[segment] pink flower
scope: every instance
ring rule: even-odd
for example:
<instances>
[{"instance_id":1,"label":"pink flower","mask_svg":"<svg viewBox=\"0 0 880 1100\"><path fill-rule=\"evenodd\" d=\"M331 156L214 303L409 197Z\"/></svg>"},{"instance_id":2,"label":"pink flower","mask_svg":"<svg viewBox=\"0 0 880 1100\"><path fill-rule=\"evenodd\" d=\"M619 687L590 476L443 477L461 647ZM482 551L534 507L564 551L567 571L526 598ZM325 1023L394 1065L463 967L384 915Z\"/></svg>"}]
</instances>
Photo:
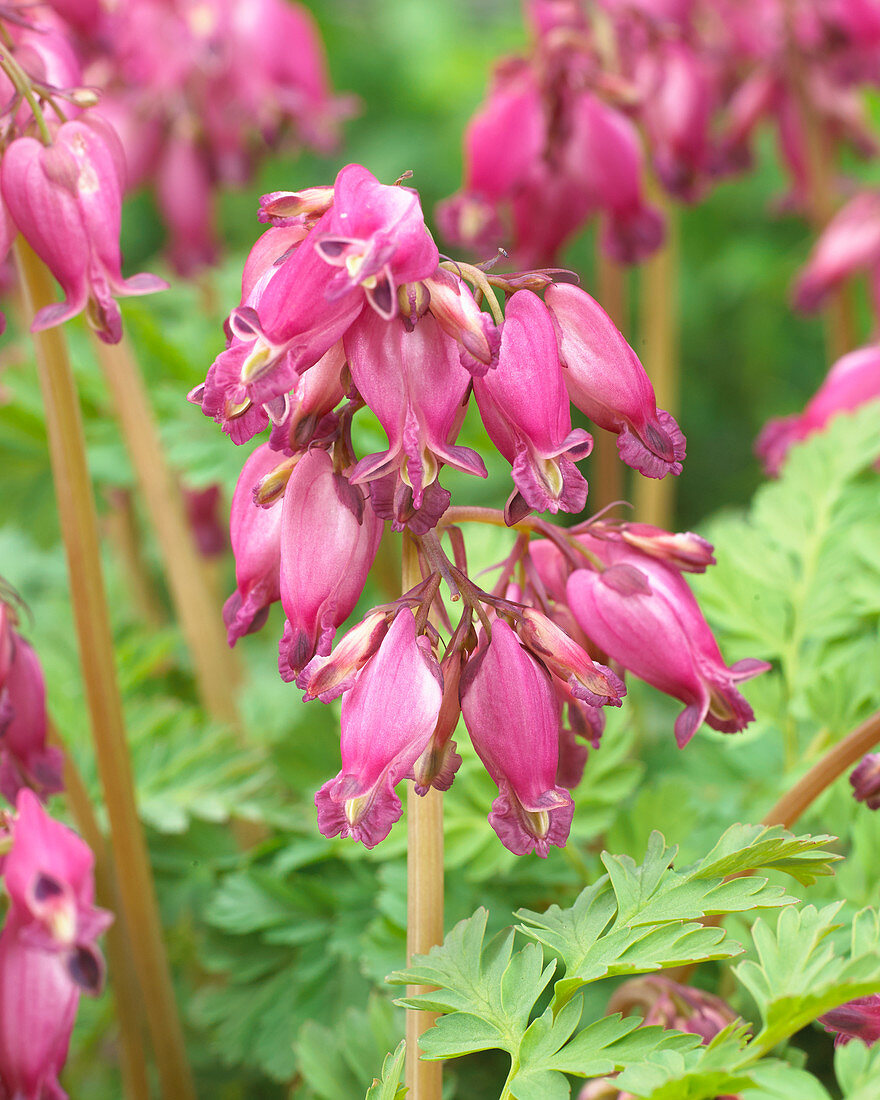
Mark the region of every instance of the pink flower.
<instances>
[{"instance_id":1,"label":"pink flower","mask_svg":"<svg viewBox=\"0 0 880 1100\"><path fill-rule=\"evenodd\" d=\"M389 450L361 458L350 475L352 483L371 482L391 474L408 488L409 505L402 516L396 507L385 510L374 495L374 503L381 517L391 519L396 530L403 529L411 512L422 508L425 493L436 484L442 463L484 478L487 472L481 458L469 448L455 446L453 442L464 415L472 375L459 362L458 345L443 332L432 316L424 315L409 332L400 318L388 321L372 311L364 314L344 338L354 385L384 427L389 440ZM443 490L442 511L450 497Z\"/></svg>"},{"instance_id":2,"label":"pink flower","mask_svg":"<svg viewBox=\"0 0 880 1100\"><path fill-rule=\"evenodd\" d=\"M569 144L565 150L565 158L574 176L580 179L596 205L604 211L606 216L602 237L603 249L619 263L632 264L640 262L661 246L665 233L664 221L660 212L646 203L642 185L644 166L640 140L635 124L619 111L602 102L596 95L585 91L578 95L571 108L572 123Z\"/></svg>"},{"instance_id":3,"label":"pink flower","mask_svg":"<svg viewBox=\"0 0 880 1100\"><path fill-rule=\"evenodd\" d=\"M382 534L382 525L363 496L363 490L335 472L327 451L312 449L297 463L285 491L281 522L281 598L287 619L279 651L279 670L286 681L293 680L315 654L329 655L336 628L350 615L362 591Z\"/></svg>"},{"instance_id":4,"label":"pink flower","mask_svg":"<svg viewBox=\"0 0 880 1100\"><path fill-rule=\"evenodd\" d=\"M838 414L854 410L866 403L880 397L880 345L872 345L849 353L833 364L820 388L807 404L802 413L769 421L762 430L755 444L755 452L763 461L765 473L772 477L780 474L790 447L822 429Z\"/></svg>"},{"instance_id":5,"label":"pink flower","mask_svg":"<svg viewBox=\"0 0 880 1100\"><path fill-rule=\"evenodd\" d=\"M66 1096L57 1080L65 1060L80 992L98 993L102 985L103 963L95 942L113 919L110 914L93 906L93 857L81 838L46 815L34 793L24 790L19 793L12 848L3 865L10 906L0 939L0 1083L4 1095L29 1100Z\"/></svg>"},{"instance_id":6,"label":"pink flower","mask_svg":"<svg viewBox=\"0 0 880 1100\"><path fill-rule=\"evenodd\" d=\"M529 509L578 512L585 506L588 485L574 464L591 452L592 439L586 431L571 428L570 410L551 317L546 307L533 292L521 289L508 300L497 369L474 381L474 391L484 424L493 442L511 465L516 492L509 502L506 513L509 522L522 517Z\"/></svg>"},{"instance_id":7,"label":"pink flower","mask_svg":"<svg viewBox=\"0 0 880 1100\"><path fill-rule=\"evenodd\" d=\"M414 616L408 609L400 610L376 654L360 672L353 687L344 696L342 706L341 772L320 789L315 797L320 831L325 836L347 836L371 848L384 839L403 810L394 789L395 784L412 773L413 765L427 746L438 720L442 698L442 678L426 637L416 637Z\"/></svg>"},{"instance_id":8,"label":"pink flower","mask_svg":"<svg viewBox=\"0 0 880 1100\"><path fill-rule=\"evenodd\" d=\"M585 292L570 284L553 283L545 291L545 300L556 326L565 385L572 402L599 427L618 434L618 450L623 461L648 477L662 477L669 473L680 474L685 456L685 438L671 414L657 409L653 386L637 356L600 305Z\"/></svg>"},{"instance_id":9,"label":"pink flower","mask_svg":"<svg viewBox=\"0 0 880 1100\"><path fill-rule=\"evenodd\" d=\"M204 151L199 149L194 136L174 132L166 142L156 172L156 197L159 210L168 230L170 260L179 275L188 277L217 261L218 248L213 226L215 218L215 203L209 168Z\"/></svg>"},{"instance_id":10,"label":"pink flower","mask_svg":"<svg viewBox=\"0 0 880 1100\"><path fill-rule=\"evenodd\" d=\"M397 290L400 285L433 275L439 263L438 251L426 228L417 192L409 188L383 185L363 166L352 163L341 170L334 183L334 202L328 214L329 222L317 236L315 246L320 257L336 271L325 292L330 302L340 299L356 288L362 289L369 303L380 316L389 319L397 314Z\"/></svg>"},{"instance_id":11,"label":"pink flower","mask_svg":"<svg viewBox=\"0 0 880 1100\"><path fill-rule=\"evenodd\" d=\"M143 274L123 280L119 247L123 153L114 131L97 116L82 117L59 127L50 147L31 137L16 138L4 152L0 174L3 196L13 221L59 282L65 295L64 302L43 307L37 314L32 327L35 332L59 324L86 309L87 320L103 340L113 343L121 339L121 315L112 295L139 295L165 288L167 284L156 276Z\"/></svg>"},{"instance_id":12,"label":"pink flower","mask_svg":"<svg viewBox=\"0 0 880 1100\"><path fill-rule=\"evenodd\" d=\"M280 456L265 444L256 449L247 460L237 483L231 506L230 535L235 562L237 588L224 605L223 614L231 647L242 636L260 629L267 619L270 605L280 598L281 540L282 506L279 502L265 509L254 502L254 490L259 481L278 467Z\"/></svg>"},{"instance_id":13,"label":"pink flower","mask_svg":"<svg viewBox=\"0 0 880 1100\"><path fill-rule=\"evenodd\" d=\"M345 352L341 341L332 346L314 365L298 378L291 393L283 399L283 409L280 415L273 412L270 445L273 449L292 454L305 449L322 430L333 427L338 419L329 415L343 397L342 371L345 365Z\"/></svg>"},{"instance_id":14,"label":"pink flower","mask_svg":"<svg viewBox=\"0 0 880 1100\"><path fill-rule=\"evenodd\" d=\"M223 493L221 485L215 482L201 489L193 489L186 486L182 487L183 500L188 521L194 536L197 548L202 556L208 558L215 558L225 553L230 545L225 523Z\"/></svg>"},{"instance_id":15,"label":"pink flower","mask_svg":"<svg viewBox=\"0 0 880 1100\"><path fill-rule=\"evenodd\" d=\"M874 810L880 809L880 753L870 753L865 755L850 775L850 782L853 788L853 796L858 801L864 802L869 809Z\"/></svg>"},{"instance_id":16,"label":"pink flower","mask_svg":"<svg viewBox=\"0 0 880 1100\"><path fill-rule=\"evenodd\" d=\"M686 704L675 723L675 735L680 748L687 744L703 721L723 733L741 731L754 717L752 709L734 685L770 668L766 662L748 659L728 668L695 598L682 575L660 561L626 548L580 535L579 539L605 562L606 570L576 569L569 577L566 590L569 604L580 627L612 660L653 686Z\"/></svg>"},{"instance_id":17,"label":"pink flower","mask_svg":"<svg viewBox=\"0 0 880 1100\"><path fill-rule=\"evenodd\" d=\"M18 793L23 787L31 787L41 798L63 790L62 772L64 760L62 750L46 745L47 723L44 676L38 658L32 647L18 635L13 636L13 658L5 676L0 675L0 792L11 803L15 803Z\"/></svg>"},{"instance_id":18,"label":"pink flower","mask_svg":"<svg viewBox=\"0 0 880 1100\"><path fill-rule=\"evenodd\" d=\"M809 312L819 309L830 292L856 271L880 266L880 191L865 191L856 196L842 208L828 224L815 244L805 267L799 274L794 290L794 303L798 309Z\"/></svg>"},{"instance_id":19,"label":"pink flower","mask_svg":"<svg viewBox=\"0 0 880 1100\"><path fill-rule=\"evenodd\" d=\"M564 846L569 832L574 809L569 793L556 784L559 744L560 709L547 672L519 643L512 629L501 619L492 624L492 637L468 663L461 682L461 710L476 751L500 790L488 819L504 845L519 856L534 851L546 858L550 845Z\"/></svg>"},{"instance_id":20,"label":"pink flower","mask_svg":"<svg viewBox=\"0 0 880 1100\"><path fill-rule=\"evenodd\" d=\"M880 994L873 994L852 1000L820 1016L818 1020L828 1032L835 1033L835 1046L844 1045L854 1039L859 1039L867 1046L873 1046L880 1038Z\"/></svg>"}]
</instances>

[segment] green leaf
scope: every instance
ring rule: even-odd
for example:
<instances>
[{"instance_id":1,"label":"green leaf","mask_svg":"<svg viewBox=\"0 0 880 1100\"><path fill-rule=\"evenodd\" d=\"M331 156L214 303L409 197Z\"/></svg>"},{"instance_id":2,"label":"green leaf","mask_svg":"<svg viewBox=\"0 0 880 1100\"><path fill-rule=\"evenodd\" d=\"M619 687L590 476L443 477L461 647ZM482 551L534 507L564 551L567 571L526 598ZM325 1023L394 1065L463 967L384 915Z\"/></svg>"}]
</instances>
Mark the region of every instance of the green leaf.
<instances>
[{"instance_id":1,"label":"green leaf","mask_svg":"<svg viewBox=\"0 0 880 1100\"><path fill-rule=\"evenodd\" d=\"M443 944L434 948L426 955L413 957L410 968L392 973L387 980L392 984L414 984L439 986L436 990L400 1000L399 1004L447 1013L420 1043L425 1055L432 1058L451 1058L476 1050L498 1048L514 1054L526 1029L532 1008L555 971L555 961L544 968L541 946L531 943L513 955L514 930L510 929L501 933L484 948L484 939L488 914L482 907L472 917L458 923L447 936Z\"/></svg>"},{"instance_id":2,"label":"green leaf","mask_svg":"<svg viewBox=\"0 0 880 1100\"><path fill-rule=\"evenodd\" d=\"M753 1042L754 1046L765 1052L822 1014L852 999L880 991L880 955L877 951L876 918L866 913L859 914L854 922L852 935L854 950L848 958L838 953L830 937L838 926L834 919L843 903L839 902L818 910L813 906L781 912L775 932L759 919L752 930L759 961L747 960L736 968L736 976L755 998L764 1026Z\"/></svg>"},{"instance_id":3,"label":"green leaf","mask_svg":"<svg viewBox=\"0 0 880 1100\"><path fill-rule=\"evenodd\" d=\"M843 1095L844 1100L876 1100L878 1079L880 1081L880 1047L876 1044L870 1047L859 1041L853 1041L836 1048L834 1061L835 1073Z\"/></svg>"},{"instance_id":4,"label":"green leaf","mask_svg":"<svg viewBox=\"0 0 880 1100\"><path fill-rule=\"evenodd\" d=\"M734 1024L722 1031L706 1046L695 1045L691 1050L662 1050L647 1055L642 1062L625 1067L614 1083L622 1089L646 1100L709 1100L723 1094L736 1093L752 1084L750 1071L737 1068L742 1063L748 1028L741 1024Z\"/></svg>"},{"instance_id":5,"label":"green leaf","mask_svg":"<svg viewBox=\"0 0 880 1100\"><path fill-rule=\"evenodd\" d=\"M573 906L565 909L553 905L543 914L522 910L517 914L524 922L520 929L561 957L567 973L555 986L555 1003L564 1003L581 985L609 975L640 973L691 962L730 957L742 951L740 945L726 940L723 930L692 923L704 916L788 905L795 900L762 877L736 878L726 881L724 877L759 868L777 868L805 882L827 872L834 855L818 850L831 837L797 838L778 827L736 825L727 830L707 856L679 872L671 867L677 849L667 847L659 832L652 833L644 861L638 866L630 857L602 854L608 875L583 891Z\"/></svg>"},{"instance_id":6,"label":"green leaf","mask_svg":"<svg viewBox=\"0 0 880 1100\"><path fill-rule=\"evenodd\" d=\"M401 1041L395 1051L384 1058L380 1079L374 1079L366 1094L365 1100L401 1100L409 1090L401 1084L401 1078L404 1070L405 1054L405 1041ZM345 1095L339 1092L339 1096Z\"/></svg>"}]
</instances>

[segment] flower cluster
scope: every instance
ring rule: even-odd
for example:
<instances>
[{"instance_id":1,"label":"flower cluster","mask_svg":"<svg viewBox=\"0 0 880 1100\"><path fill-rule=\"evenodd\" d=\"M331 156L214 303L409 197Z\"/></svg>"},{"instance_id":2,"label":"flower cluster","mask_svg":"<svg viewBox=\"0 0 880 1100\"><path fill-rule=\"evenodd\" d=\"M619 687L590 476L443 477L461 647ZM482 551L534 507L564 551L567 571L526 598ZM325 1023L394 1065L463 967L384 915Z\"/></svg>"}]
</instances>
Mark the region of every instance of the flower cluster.
<instances>
[{"instance_id":1,"label":"flower cluster","mask_svg":"<svg viewBox=\"0 0 880 1100\"><path fill-rule=\"evenodd\" d=\"M83 89L83 71L70 45L67 28L49 12L40 10L40 24L30 23L23 13L3 26L13 46L0 56L4 129L0 167L0 260L6 257L18 231L49 268L64 292L64 302L41 307L32 325L34 332L59 324L84 311L90 325L106 343L121 339L121 315L114 297L145 294L166 287L165 281L146 273L123 279L119 241L122 195L125 185L125 156L117 134L104 116L80 107L94 102L94 93ZM45 115L40 103L52 105L52 117Z\"/></svg>"},{"instance_id":2,"label":"flower cluster","mask_svg":"<svg viewBox=\"0 0 880 1100\"><path fill-rule=\"evenodd\" d=\"M726 732L742 729L753 715L734 685L766 667L758 661L727 668L682 574L711 564L712 548L696 535L673 535L645 525L594 521L568 532L531 513L581 512L589 489L577 464L590 452L593 437L570 422L572 401L597 427L616 435L621 459L650 478L680 473L685 440L673 418L656 407L653 389L638 359L600 306L562 271L524 271L501 275L440 257L424 222L417 193L401 184L382 185L361 165L348 165L331 186L264 196L260 216L271 225L254 247L244 269L241 300L227 320L227 344L190 397L239 444L270 430L246 461L234 495L230 522L238 585L224 608L230 644L264 624L271 604L280 600L286 620L278 654L280 675L323 703L341 696L341 771L316 794L319 826L326 836L342 834L372 846L384 838L402 811L394 785L409 777L417 794L448 789L460 761L453 737L461 713L476 751L499 788L489 819L506 847L519 854L565 844L574 810L570 790L580 781L589 742L598 746L605 705L620 705L627 669L686 704L674 732L684 745L703 721ZM455 441L472 395L490 440L511 466L512 487L504 513L489 511L490 521L518 527L520 534L491 593L468 577L465 541L456 523L466 518L439 482L444 465L485 478L483 458ZM407 536L421 579L398 599L374 608L332 647L337 630L354 610L377 552L384 521ZM367 405L389 438L386 450L356 454L353 421ZM462 613L454 625L438 591L444 582Z\"/></svg>"},{"instance_id":3,"label":"flower cluster","mask_svg":"<svg viewBox=\"0 0 880 1100\"><path fill-rule=\"evenodd\" d=\"M0 1093L5 1097L39 1100L49 1096L62 1100L66 1096L57 1079L64 1064L81 992L96 995L103 985L104 963L95 942L113 920L111 914L94 906L93 857L85 843L73 832L48 816L32 791L22 789L17 798L17 813L0 836L0 870L10 902L0 937Z\"/></svg>"},{"instance_id":4,"label":"flower cluster","mask_svg":"<svg viewBox=\"0 0 880 1100\"><path fill-rule=\"evenodd\" d=\"M600 217L603 251L621 263L638 263L663 243L662 215L645 200L643 144L655 176L669 194L688 203L699 199L716 179L749 166L753 133L765 119L775 126L780 155L791 181L789 204L801 207L807 203L809 120L802 109L807 99L830 143L847 143L866 155L875 150L856 85L867 80L876 82L878 48L877 15L871 4L720 0L601 0L593 6L578 0L525 0L524 7L533 42L527 57L506 57L497 64L487 100L473 117L466 135L463 189L440 207L440 222L446 238L481 252L504 245L521 265L551 262L559 249L596 214Z\"/></svg>"}]
</instances>

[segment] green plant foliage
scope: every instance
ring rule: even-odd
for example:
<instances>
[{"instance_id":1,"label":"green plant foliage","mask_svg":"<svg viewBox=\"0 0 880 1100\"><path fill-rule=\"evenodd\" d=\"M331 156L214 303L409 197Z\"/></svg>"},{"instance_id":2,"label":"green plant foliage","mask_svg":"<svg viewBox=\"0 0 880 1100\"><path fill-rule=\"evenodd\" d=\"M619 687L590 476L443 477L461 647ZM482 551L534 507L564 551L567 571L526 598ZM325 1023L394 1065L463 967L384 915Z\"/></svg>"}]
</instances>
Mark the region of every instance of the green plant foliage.
<instances>
[{"instance_id":1,"label":"green plant foliage","mask_svg":"<svg viewBox=\"0 0 880 1100\"><path fill-rule=\"evenodd\" d=\"M386 1056L383 1062L381 1079L374 1079L366 1094L365 1100L401 1100L409 1091L400 1083L404 1068L405 1050L405 1041L401 1042L393 1053Z\"/></svg>"},{"instance_id":2,"label":"green plant foliage","mask_svg":"<svg viewBox=\"0 0 880 1100\"><path fill-rule=\"evenodd\" d=\"M729 828L704 858L678 872L671 867L675 854L659 833L652 834L644 861L637 866L629 857L602 855L608 873L583 891L571 907L552 906L543 914L521 910L516 914L525 922L486 941L487 911L483 908L451 929L443 945L413 959L408 969L390 974L390 984L417 984L437 987L397 1003L444 1013L419 1043L426 1057L446 1059L495 1048L509 1054L511 1065L503 1096L524 1100L562 1100L570 1094L566 1074L593 1078L630 1067L623 1089L659 1100L700 1100L752 1084L746 1068L830 1005L807 1000L790 1012L769 1043L764 1033L748 1043L748 1027L731 1026L708 1047L699 1047L699 1036L637 1025L639 1021L612 1015L580 1027L584 1008L581 987L606 976L642 973L678 964L730 957L743 949L718 928L708 928L695 921L709 915L794 906L796 900L761 876L738 877L759 869L786 873L804 884L829 873L834 856L821 848L831 837L795 837L781 829L739 825ZM875 919L866 913L854 924L853 941L862 956L840 965L860 980L880 983L880 955L863 964L876 940ZM749 963L782 998L790 975L778 980L762 954L761 964ZM780 965L798 966L802 960L786 939ZM514 951L517 931L535 940ZM832 932L831 913L823 913L825 934ZM839 992L838 1004L859 993ZM785 907L779 925L797 911ZM764 934L759 921L755 935L760 947ZM561 965L565 975L553 980Z\"/></svg>"}]
</instances>

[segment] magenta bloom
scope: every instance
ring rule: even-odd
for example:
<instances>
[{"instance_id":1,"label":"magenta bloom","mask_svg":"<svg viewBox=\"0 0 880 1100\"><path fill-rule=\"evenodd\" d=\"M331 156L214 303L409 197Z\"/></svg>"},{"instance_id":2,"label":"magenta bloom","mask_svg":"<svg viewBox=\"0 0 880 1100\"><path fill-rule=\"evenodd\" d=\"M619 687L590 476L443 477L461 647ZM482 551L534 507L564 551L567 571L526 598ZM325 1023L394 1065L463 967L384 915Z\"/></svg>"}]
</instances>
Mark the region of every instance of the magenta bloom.
<instances>
[{"instance_id":1,"label":"magenta bloom","mask_svg":"<svg viewBox=\"0 0 880 1100\"><path fill-rule=\"evenodd\" d=\"M880 994L873 994L852 1000L820 1016L818 1020L828 1032L835 1033L835 1046L844 1045L854 1039L858 1039L870 1047L880 1039Z\"/></svg>"},{"instance_id":2,"label":"magenta bloom","mask_svg":"<svg viewBox=\"0 0 880 1100\"><path fill-rule=\"evenodd\" d=\"M880 191L866 191L857 195L840 210L828 224L814 246L806 266L799 274L793 295L796 308L808 312L819 309L830 292L856 271L874 268L874 279L879 278L876 270L880 265Z\"/></svg>"},{"instance_id":3,"label":"magenta bloom","mask_svg":"<svg viewBox=\"0 0 880 1100\"><path fill-rule=\"evenodd\" d=\"M444 333L432 316L425 314L409 332L401 319L386 321L372 311L363 315L346 335L345 344L354 385L384 427L389 440L389 450L361 458L350 475L353 484L372 481L394 474L393 505L386 510L379 505L380 498L372 497L381 517L391 519L396 530L404 528L410 512L421 510L426 493L433 488L433 498L426 504L431 517L422 521L427 527L436 522L436 503L443 512L450 496L437 486L440 465L444 463L484 478L487 472L481 458L473 450L452 444L464 415L471 374L460 364L458 344ZM402 510L397 503L401 494L405 499Z\"/></svg>"},{"instance_id":4,"label":"magenta bloom","mask_svg":"<svg viewBox=\"0 0 880 1100\"><path fill-rule=\"evenodd\" d=\"M880 809L880 753L875 753L866 754L850 775L850 782L853 788L853 796L858 801L864 802L869 809L874 810Z\"/></svg>"},{"instance_id":5,"label":"magenta bloom","mask_svg":"<svg viewBox=\"0 0 880 1100\"><path fill-rule=\"evenodd\" d=\"M18 793L23 787L29 787L42 797L63 790L62 774L64 759L61 749L46 745L47 723L44 679L41 666L33 648L18 635L13 635L13 657L5 677L0 676L0 792L10 803L15 804Z\"/></svg>"},{"instance_id":6,"label":"magenta bloom","mask_svg":"<svg viewBox=\"0 0 880 1100\"><path fill-rule=\"evenodd\" d=\"M22 1100L62 1100L66 1095L57 1081L66 1057L80 992L98 993L102 985L103 963L95 942L112 920L111 914L93 907L93 856L84 842L69 829L48 817L34 794L26 789L19 793L12 848L3 865L10 906L0 939L0 1089L3 1095Z\"/></svg>"},{"instance_id":7,"label":"magenta bloom","mask_svg":"<svg viewBox=\"0 0 880 1100\"><path fill-rule=\"evenodd\" d=\"M582 429L572 430L569 401L564 384L552 319L543 302L532 291L519 290L508 300L497 369L474 381L474 391L483 421L493 442L511 465L516 492L508 503L506 515L511 522L531 510L579 512L585 505L588 487L574 463L590 454L593 438Z\"/></svg>"},{"instance_id":8,"label":"magenta bloom","mask_svg":"<svg viewBox=\"0 0 880 1100\"><path fill-rule=\"evenodd\" d=\"M673 417L665 411L657 409L653 387L639 359L606 313L592 297L573 285L558 283L547 287L545 299L557 328L564 381L572 402L599 427L618 434L618 447L622 460L646 476L660 478L670 473L680 475L685 454L685 438Z\"/></svg>"},{"instance_id":9,"label":"magenta bloom","mask_svg":"<svg viewBox=\"0 0 880 1100\"><path fill-rule=\"evenodd\" d=\"M281 598L287 619L279 652L279 669L285 681L293 680L315 654L329 655L336 628L350 615L362 591L381 538L382 525L363 496L363 490L350 484L346 478L334 472L332 461L325 450L312 449L297 463L285 491L281 522Z\"/></svg>"},{"instance_id":10,"label":"magenta bloom","mask_svg":"<svg viewBox=\"0 0 880 1100\"><path fill-rule=\"evenodd\" d=\"M63 302L41 308L32 325L34 332L59 324L85 310L89 323L103 340L112 343L121 339L121 316L113 295L139 295L165 288L167 284L154 275L142 274L123 280L119 247L123 153L115 133L101 118L84 116L60 126L50 147L29 136L14 140L3 155L0 179L3 196L13 221L59 282L66 297Z\"/></svg>"},{"instance_id":11,"label":"magenta bloom","mask_svg":"<svg viewBox=\"0 0 880 1100\"><path fill-rule=\"evenodd\" d=\"M755 452L762 460L766 475L773 477L780 474L790 447L822 429L838 414L854 410L866 403L880 397L880 346L873 345L848 353L833 364L820 388L807 404L802 413L769 421L762 430L755 444Z\"/></svg>"},{"instance_id":12,"label":"magenta bloom","mask_svg":"<svg viewBox=\"0 0 880 1100\"><path fill-rule=\"evenodd\" d=\"M595 205L605 212L602 242L604 250L619 263L632 264L640 262L660 247L666 232L661 212L646 204L642 184L644 167L640 139L635 124L619 111L607 105L591 92L582 92L574 101L572 107L572 134L565 155L574 177L582 180L587 194L592 196Z\"/></svg>"},{"instance_id":13,"label":"magenta bloom","mask_svg":"<svg viewBox=\"0 0 880 1100\"><path fill-rule=\"evenodd\" d=\"M265 509L254 502L254 490L260 480L278 467L281 457L264 443L252 453L245 464L233 495L230 520L230 535L235 562L237 588L224 605L223 614L231 647L242 636L260 629L267 619L270 605L280 598L281 539L282 507L279 502Z\"/></svg>"},{"instance_id":14,"label":"magenta bloom","mask_svg":"<svg viewBox=\"0 0 880 1100\"><path fill-rule=\"evenodd\" d=\"M500 790L488 819L504 845L519 856L533 851L546 858L550 844L563 847L569 834L574 807L569 793L556 782L559 746L560 707L547 672L520 644L513 630L501 619L493 623L491 639L468 664L461 680L462 713L476 751Z\"/></svg>"},{"instance_id":15,"label":"magenta bloom","mask_svg":"<svg viewBox=\"0 0 880 1100\"><path fill-rule=\"evenodd\" d=\"M217 261L218 248L213 226L215 218L215 201L208 166L191 136L173 135L167 141L156 171L156 198L161 215L168 228L169 257L177 273L186 278Z\"/></svg>"},{"instance_id":16,"label":"magenta bloom","mask_svg":"<svg viewBox=\"0 0 880 1100\"><path fill-rule=\"evenodd\" d=\"M419 280L433 274L439 263L438 251L426 228L417 192L409 188L383 185L364 167L353 163L340 170L334 186L334 203L329 212L329 223L316 240L317 253L336 270L325 294L332 302L361 287L370 304L380 316L389 319L397 314L397 289L401 284Z\"/></svg>"},{"instance_id":17,"label":"magenta bloom","mask_svg":"<svg viewBox=\"0 0 880 1100\"><path fill-rule=\"evenodd\" d=\"M658 560L615 545L579 537L610 566L603 573L583 568L573 572L567 582L567 600L578 623L590 639L620 665L653 686L686 704L675 723L675 735L680 748L687 744L703 721L722 732L739 732L754 718L752 709L734 685L770 668L766 662L748 659L727 667L714 637L685 579L676 571Z\"/></svg>"},{"instance_id":18,"label":"magenta bloom","mask_svg":"<svg viewBox=\"0 0 880 1100\"><path fill-rule=\"evenodd\" d=\"M315 798L320 832L327 837L341 835L359 841L370 849L384 839L403 811L393 787L404 777L412 777L413 767L430 740L438 720L442 697L442 676L426 638L416 636L414 615L406 609L399 612L373 659L361 670L353 687L344 696L342 705L341 772L318 791Z\"/></svg>"}]
</instances>

